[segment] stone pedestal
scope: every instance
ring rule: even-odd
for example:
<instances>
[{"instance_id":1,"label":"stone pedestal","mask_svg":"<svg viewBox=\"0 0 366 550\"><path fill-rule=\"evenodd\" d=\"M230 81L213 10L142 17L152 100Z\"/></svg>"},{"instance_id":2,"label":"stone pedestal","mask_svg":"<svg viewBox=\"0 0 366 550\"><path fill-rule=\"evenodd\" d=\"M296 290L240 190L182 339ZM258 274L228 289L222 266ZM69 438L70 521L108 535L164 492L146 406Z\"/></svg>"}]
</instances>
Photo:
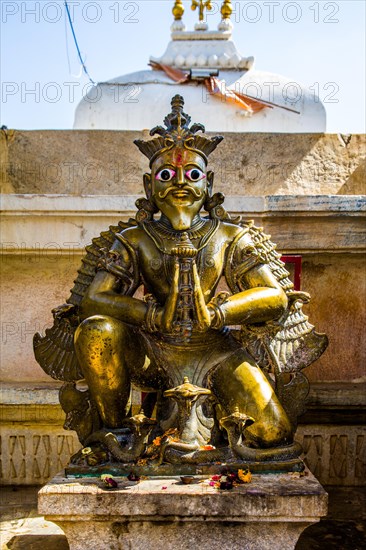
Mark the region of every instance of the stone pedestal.
<instances>
[{"instance_id":1,"label":"stone pedestal","mask_svg":"<svg viewBox=\"0 0 366 550\"><path fill-rule=\"evenodd\" d=\"M287 550L294 549L301 532L327 514L327 495L319 482L307 471L306 476L300 477L296 474L253 475L252 482L226 491L220 491L197 478L194 484L183 485L179 477L146 479L136 484L119 477L119 488L110 490L97 478L69 479L59 476L50 481L39 493L39 511L46 519L59 525L66 534L71 550L97 549L102 550L156 550L176 550L192 548L203 550Z\"/></svg>"}]
</instances>

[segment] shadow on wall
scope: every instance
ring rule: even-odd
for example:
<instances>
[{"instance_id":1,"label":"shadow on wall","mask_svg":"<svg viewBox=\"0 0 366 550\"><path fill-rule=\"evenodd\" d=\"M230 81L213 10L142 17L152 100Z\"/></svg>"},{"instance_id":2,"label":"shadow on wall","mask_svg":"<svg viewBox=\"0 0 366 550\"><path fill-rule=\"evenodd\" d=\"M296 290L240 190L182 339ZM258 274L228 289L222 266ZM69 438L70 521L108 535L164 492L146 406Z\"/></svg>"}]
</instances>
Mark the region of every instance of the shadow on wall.
<instances>
[{"instance_id":1,"label":"shadow on wall","mask_svg":"<svg viewBox=\"0 0 366 550\"><path fill-rule=\"evenodd\" d=\"M27 535L17 535L12 538L7 544L6 548L13 550L24 550L28 549L37 550L68 550L70 548L65 535L35 535L29 534Z\"/></svg>"},{"instance_id":2,"label":"shadow on wall","mask_svg":"<svg viewBox=\"0 0 366 550\"><path fill-rule=\"evenodd\" d=\"M339 189L338 194L341 195L366 195L366 159L362 159L358 167L353 171L343 186Z\"/></svg>"}]
</instances>

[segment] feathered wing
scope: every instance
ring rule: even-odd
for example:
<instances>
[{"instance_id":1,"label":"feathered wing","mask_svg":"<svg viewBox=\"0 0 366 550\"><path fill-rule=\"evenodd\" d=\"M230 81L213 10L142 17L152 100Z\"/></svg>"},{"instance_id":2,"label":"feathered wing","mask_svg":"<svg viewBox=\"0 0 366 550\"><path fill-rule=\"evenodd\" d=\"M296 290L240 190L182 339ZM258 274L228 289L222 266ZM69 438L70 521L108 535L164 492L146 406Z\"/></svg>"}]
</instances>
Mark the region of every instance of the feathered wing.
<instances>
[{"instance_id":1,"label":"feathered wing","mask_svg":"<svg viewBox=\"0 0 366 550\"><path fill-rule=\"evenodd\" d=\"M40 366L48 375L57 380L70 381L76 381L82 379L83 377L74 349L74 335L77 325L74 321L77 314L72 314L67 318L55 318L53 326L45 331L44 337L39 333L34 334L33 343L35 357Z\"/></svg>"},{"instance_id":2,"label":"feathered wing","mask_svg":"<svg viewBox=\"0 0 366 550\"><path fill-rule=\"evenodd\" d=\"M83 374L77 359L74 347L74 334L79 322L79 306L96 273L98 263L101 259L112 246L117 234L129 227L135 226L136 222L131 219L128 223L121 222L116 226L110 226L108 230L101 233L99 237L94 238L91 244L85 248L86 254L83 259L72 289L70 296L64 304L52 310L54 318L54 323L52 327L46 330L44 336L38 333L34 335L33 343L35 358L45 372L55 379L69 382L83 379Z\"/></svg>"},{"instance_id":3,"label":"feathered wing","mask_svg":"<svg viewBox=\"0 0 366 550\"><path fill-rule=\"evenodd\" d=\"M268 265L277 280L289 298L289 306L286 312L278 321L268 323L264 326L242 326L242 332L243 342L263 370L268 371L274 371L276 375L297 372L308 366L321 356L329 343L326 335L317 333L302 310L303 304L308 302L310 297L307 293L293 290L293 285L289 278L289 273L276 250L276 246L264 232L262 228L258 228L251 222L242 222L243 232L249 235L253 247L247 247L248 256L252 258L253 265L261 263ZM244 290L240 279L241 269L233 260L235 251L233 250L226 274L228 284L232 293Z\"/></svg>"},{"instance_id":4,"label":"feathered wing","mask_svg":"<svg viewBox=\"0 0 366 550\"><path fill-rule=\"evenodd\" d=\"M266 346L280 373L289 373L299 371L310 365L320 357L327 347L328 341L326 335L317 333L313 325L309 323L308 318L302 310L303 300L296 298L295 292L288 311L284 317L280 321L281 329L271 337L267 337Z\"/></svg>"}]
</instances>

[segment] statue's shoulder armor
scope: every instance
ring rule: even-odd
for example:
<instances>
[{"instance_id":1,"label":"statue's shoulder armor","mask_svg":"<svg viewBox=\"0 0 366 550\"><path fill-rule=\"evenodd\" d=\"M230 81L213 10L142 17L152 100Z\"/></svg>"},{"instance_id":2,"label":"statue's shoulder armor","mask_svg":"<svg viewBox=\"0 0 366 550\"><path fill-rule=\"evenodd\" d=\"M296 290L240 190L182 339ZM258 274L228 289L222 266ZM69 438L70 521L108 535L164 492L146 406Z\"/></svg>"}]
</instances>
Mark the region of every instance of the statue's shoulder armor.
<instances>
[{"instance_id":1,"label":"statue's shoulder armor","mask_svg":"<svg viewBox=\"0 0 366 550\"><path fill-rule=\"evenodd\" d=\"M134 220L130 220L130 222L123 224L124 226L121 230L116 233L116 237L121 236L126 239L132 244L134 244L144 233L139 224L138 226L137 223L133 223Z\"/></svg>"},{"instance_id":2,"label":"statue's shoulder armor","mask_svg":"<svg viewBox=\"0 0 366 550\"><path fill-rule=\"evenodd\" d=\"M227 236L230 240L234 240L239 234L242 235L244 234L243 229L243 225L242 227L241 223L236 223L229 219L225 219L220 221L220 225L221 231L223 231Z\"/></svg>"},{"instance_id":3,"label":"statue's shoulder armor","mask_svg":"<svg viewBox=\"0 0 366 550\"><path fill-rule=\"evenodd\" d=\"M103 232L97 237L93 239L91 244L85 247L86 254L82 260L82 264L78 271L78 275L74 282L74 286L71 290L71 294L67 302L74 305L79 306L84 296L87 289L93 280L97 270L98 264L103 255L112 248L113 244L118 236L119 235L123 234L123 230L135 226L136 222L132 219L127 222L120 221L117 226L110 226L108 230Z\"/></svg>"},{"instance_id":4,"label":"statue's shoulder armor","mask_svg":"<svg viewBox=\"0 0 366 550\"><path fill-rule=\"evenodd\" d=\"M113 247L118 235L123 233L125 229L136 226L136 222L131 220L127 222L120 222L115 226L110 226L108 230L104 231L97 237L85 249L86 254L83 258L70 295L64 304L52 310L54 321L53 326L45 331L45 336L35 333L33 341L35 358L45 372L55 379L69 381L82 379L83 375L74 350L74 333L80 322L79 315L79 307L87 290L94 278L100 263Z\"/></svg>"},{"instance_id":5,"label":"statue's shoulder armor","mask_svg":"<svg viewBox=\"0 0 366 550\"><path fill-rule=\"evenodd\" d=\"M114 248L118 249L118 244L122 244L126 249L131 247L137 252L141 246L144 247L144 242L147 237L142 225L138 225L134 224L136 225L131 225L116 234L116 238L113 247Z\"/></svg>"},{"instance_id":6,"label":"statue's shoulder armor","mask_svg":"<svg viewBox=\"0 0 366 550\"><path fill-rule=\"evenodd\" d=\"M281 259L281 255L276 250L277 245L271 241L271 236L266 234L262 228L255 226L253 220L241 221L236 225L239 229L228 250L225 274L230 290L234 293L242 291L246 288L243 278L246 272L255 267L261 265L268 265L272 273L283 289L286 293L292 291L293 285L289 278L289 273Z\"/></svg>"}]
</instances>

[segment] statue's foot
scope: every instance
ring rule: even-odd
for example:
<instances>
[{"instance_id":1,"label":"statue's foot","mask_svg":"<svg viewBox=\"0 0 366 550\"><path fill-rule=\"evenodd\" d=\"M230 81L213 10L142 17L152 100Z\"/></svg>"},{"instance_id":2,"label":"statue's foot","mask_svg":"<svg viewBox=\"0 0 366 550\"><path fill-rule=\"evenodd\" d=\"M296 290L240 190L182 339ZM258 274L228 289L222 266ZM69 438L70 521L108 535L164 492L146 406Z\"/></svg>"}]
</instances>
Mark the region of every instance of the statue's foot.
<instances>
[{"instance_id":1,"label":"statue's foot","mask_svg":"<svg viewBox=\"0 0 366 550\"><path fill-rule=\"evenodd\" d=\"M124 421L125 426L118 429L114 429L104 428L95 432L88 437L86 441L87 446L94 444L100 444L105 451L109 453L111 461L115 461L124 463L128 463L136 461L144 455L146 448L148 435L157 421L148 418L142 413L129 418Z\"/></svg>"}]
</instances>

